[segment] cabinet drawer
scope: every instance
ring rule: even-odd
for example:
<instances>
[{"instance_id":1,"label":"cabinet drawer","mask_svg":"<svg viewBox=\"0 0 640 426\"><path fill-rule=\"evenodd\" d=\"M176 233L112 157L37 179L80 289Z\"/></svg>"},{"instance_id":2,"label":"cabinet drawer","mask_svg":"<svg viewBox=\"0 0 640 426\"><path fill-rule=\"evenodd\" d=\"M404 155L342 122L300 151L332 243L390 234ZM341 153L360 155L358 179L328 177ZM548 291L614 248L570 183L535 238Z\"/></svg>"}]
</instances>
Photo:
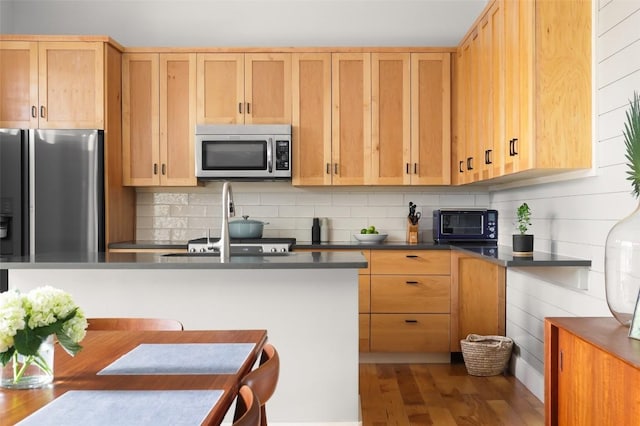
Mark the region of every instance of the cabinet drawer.
<instances>
[{"instance_id":1,"label":"cabinet drawer","mask_svg":"<svg viewBox=\"0 0 640 426\"><path fill-rule=\"evenodd\" d=\"M370 336L370 314L359 314L359 352L369 352Z\"/></svg>"},{"instance_id":2,"label":"cabinet drawer","mask_svg":"<svg viewBox=\"0 0 640 426\"><path fill-rule=\"evenodd\" d=\"M449 250L417 250L413 251L397 250L371 250L370 266L372 274L425 274L450 275L450 254Z\"/></svg>"},{"instance_id":3,"label":"cabinet drawer","mask_svg":"<svg viewBox=\"0 0 640 426\"><path fill-rule=\"evenodd\" d=\"M371 325L370 348L371 352L449 352L449 324L450 318L449 314L371 314Z\"/></svg>"},{"instance_id":4,"label":"cabinet drawer","mask_svg":"<svg viewBox=\"0 0 640 426\"><path fill-rule=\"evenodd\" d=\"M359 313L370 313L370 275L359 275Z\"/></svg>"},{"instance_id":5,"label":"cabinet drawer","mask_svg":"<svg viewBox=\"0 0 640 426\"><path fill-rule=\"evenodd\" d=\"M450 313L450 276L432 275L395 275L379 276L373 275L371 279L371 312L380 313Z\"/></svg>"}]
</instances>

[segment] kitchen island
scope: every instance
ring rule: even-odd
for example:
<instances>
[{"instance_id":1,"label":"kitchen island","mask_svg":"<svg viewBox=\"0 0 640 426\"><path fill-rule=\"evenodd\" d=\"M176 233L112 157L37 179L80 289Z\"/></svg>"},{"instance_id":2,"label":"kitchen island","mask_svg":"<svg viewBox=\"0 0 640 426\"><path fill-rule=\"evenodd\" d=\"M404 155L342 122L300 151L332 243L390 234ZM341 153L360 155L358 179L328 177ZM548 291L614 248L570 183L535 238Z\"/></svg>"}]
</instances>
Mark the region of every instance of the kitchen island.
<instances>
[{"instance_id":1,"label":"kitchen island","mask_svg":"<svg viewBox=\"0 0 640 426\"><path fill-rule=\"evenodd\" d=\"M365 257L359 252L331 253L291 253L284 255L246 256L232 256L230 262L223 264L217 256L171 256L121 253L79 257L70 254L0 259L0 269L8 270L9 287L25 291L43 285L49 285L69 291L88 317L121 316L174 318L182 321L186 330L211 329L266 329L281 358L280 381L268 409L270 423L355 425L359 423L358 384L358 269L368 266Z\"/></svg>"}]
</instances>

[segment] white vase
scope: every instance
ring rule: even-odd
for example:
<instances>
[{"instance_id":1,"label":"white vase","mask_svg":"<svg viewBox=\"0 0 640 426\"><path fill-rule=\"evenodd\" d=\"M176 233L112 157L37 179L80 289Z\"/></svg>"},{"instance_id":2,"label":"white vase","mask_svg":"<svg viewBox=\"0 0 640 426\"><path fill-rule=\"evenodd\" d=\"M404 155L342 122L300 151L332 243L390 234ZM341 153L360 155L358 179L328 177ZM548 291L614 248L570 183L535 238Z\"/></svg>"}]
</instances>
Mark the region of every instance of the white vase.
<instances>
[{"instance_id":1,"label":"white vase","mask_svg":"<svg viewBox=\"0 0 640 426\"><path fill-rule=\"evenodd\" d=\"M630 326L640 290L640 205L633 213L616 223L607 236L605 251L605 283L607 304L614 317L623 325Z\"/></svg>"},{"instance_id":2,"label":"white vase","mask_svg":"<svg viewBox=\"0 0 640 426\"><path fill-rule=\"evenodd\" d=\"M54 344L53 335L49 335L39 347L37 355L27 356L16 353L0 372L0 386L7 388L22 389L30 389L43 387L53 382L54 360Z\"/></svg>"}]
</instances>

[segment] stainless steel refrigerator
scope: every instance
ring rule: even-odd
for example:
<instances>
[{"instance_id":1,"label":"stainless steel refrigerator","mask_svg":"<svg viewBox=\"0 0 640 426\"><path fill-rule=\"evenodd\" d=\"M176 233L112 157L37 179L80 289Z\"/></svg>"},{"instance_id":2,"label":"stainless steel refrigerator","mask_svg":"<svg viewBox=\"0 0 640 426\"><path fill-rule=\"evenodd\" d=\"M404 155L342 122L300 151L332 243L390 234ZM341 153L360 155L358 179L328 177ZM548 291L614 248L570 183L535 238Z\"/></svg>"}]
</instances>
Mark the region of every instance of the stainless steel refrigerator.
<instances>
[{"instance_id":1,"label":"stainless steel refrigerator","mask_svg":"<svg viewBox=\"0 0 640 426\"><path fill-rule=\"evenodd\" d=\"M103 130L78 130L0 129L0 256L59 253L83 254L103 252L105 248L104 163Z\"/></svg>"}]
</instances>

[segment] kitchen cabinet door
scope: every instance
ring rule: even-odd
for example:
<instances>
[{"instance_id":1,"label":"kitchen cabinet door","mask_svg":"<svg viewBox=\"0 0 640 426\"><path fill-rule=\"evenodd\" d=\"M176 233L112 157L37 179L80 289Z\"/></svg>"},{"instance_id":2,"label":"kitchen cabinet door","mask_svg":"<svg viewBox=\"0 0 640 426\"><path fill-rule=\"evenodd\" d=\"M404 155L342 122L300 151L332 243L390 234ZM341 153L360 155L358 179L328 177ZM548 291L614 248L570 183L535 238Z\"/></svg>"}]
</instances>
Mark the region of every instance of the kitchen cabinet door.
<instances>
[{"instance_id":1,"label":"kitchen cabinet door","mask_svg":"<svg viewBox=\"0 0 640 426\"><path fill-rule=\"evenodd\" d=\"M260 124L291 124L291 53L261 53L259 54L245 54L245 102L246 106L245 123Z\"/></svg>"},{"instance_id":2,"label":"kitchen cabinet door","mask_svg":"<svg viewBox=\"0 0 640 426\"><path fill-rule=\"evenodd\" d=\"M2 41L0 45L0 62L2 69L0 80L0 93L1 99L0 119L3 127L23 127L49 129L78 128L104 129L104 42L46 42Z\"/></svg>"},{"instance_id":3,"label":"kitchen cabinet door","mask_svg":"<svg viewBox=\"0 0 640 426\"><path fill-rule=\"evenodd\" d=\"M195 54L182 54L132 53L124 55L123 62L123 177L125 185L138 186L196 186L194 159L195 97L195 73L196 59Z\"/></svg>"},{"instance_id":4,"label":"kitchen cabinet door","mask_svg":"<svg viewBox=\"0 0 640 426\"><path fill-rule=\"evenodd\" d=\"M473 256L469 256L456 252L452 252L452 269L451 310L452 314L451 329L451 352L460 352L460 339L464 338L471 333L483 335L505 335L505 315L506 271L504 267L492 263Z\"/></svg>"},{"instance_id":5,"label":"kitchen cabinet door","mask_svg":"<svg viewBox=\"0 0 640 426\"><path fill-rule=\"evenodd\" d=\"M196 123L196 54L190 53L178 54L160 54L160 89L159 93L160 109L160 185L175 186L196 186L194 144L194 131Z\"/></svg>"},{"instance_id":6,"label":"kitchen cabinet door","mask_svg":"<svg viewBox=\"0 0 640 426\"><path fill-rule=\"evenodd\" d=\"M532 126L532 111L534 91L532 85L533 55L532 22L535 5L532 1L523 3L518 1L504 0L503 4L505 20L505 41L504 45L505 65L508 69L505 73L505 94L504 101L505 109L510 112L505 116L505 134L502 142L503 162L503 174L508 175L528 168L531 160L529 154L533 136L531 132Z\"/></svg>"},{"instance_id":7,"label":"kitchen cabinet door","mask_svg":"<svg viewBox=\"0 0 640 426\"><path fill-rule=\"evenodd\" d=\"M293 160L292 185L331 185L332 180L331 163L331 53L294 53L292 59L292 96L293 100L292 117Z\"/></svg>"},{"instance_id":8,"label":"kitchen cabinet door","mask_svg":"<svg viewBox=\"0 0 640 426\"><path fill-rule=\"evenodd\" d=\"M141 53L123 54L123 179L125 185L140 186L148 186L159 185L159 165L160 161L159 142L159 55L154 53L145 54Z\"/></svg>"},{"instance_id":9,"label":"kitchen cabinet door","mask_svg":"<svg viewBox=\"0 0 640 426\"><path fill-rule=\"evenodd\" d=\"M410 125L411 115L411 84L410 73L411 57L409 53L371 53L372 78L371 101L372 114L371 149L371 184L384 185L397 185L410 184L413 170L411 163L411 129Z\"/></svg>"},{"instance_id":10,"label":"kitchen cabinet door","mask_svg":"<svg viewBox=\"0 0 640 426\"><path fill-rule=\"evenodd\" d=\"M332 53L332 163L331 168L333 185L364 185L369 183L371 174L371 53Z\"/></svg>"},{"instance_id":11,"label":"kitchen cabinet door","mask_svg":"<svg viewBox=\"0 0 640 426\"><path fill-rule=\"evenodd\" d=\"M411 55L411 98L412 102L411 111L411 160L408 168L411 178L411 185L441 185L450 184L451 177L450 160L451 134L451 55L447 53L425 53Z\"/></svg>"},{"instance_id":12,"label":"kitchen cabinet door","mask_svg":"<svg viewBox=\"0 0 640 426\"><path fill-rule=\"evenodd\" d=\"M456 51L453 65L452 98L452 111L454 112L452 118L452 128L453 132L452 136L451 155L451 185L460 185L465 183L465 173L466 135L467 127L466 118L468 105L465 98L461 95L465 92L467 86L466 79L468 63L468 59L464 47L468 48L468 44L460 46Z\"/></svg>"},{"instance_id":13,"label":"kitchen cabinet door","mask_svg":"<svg viewBox=\"0 0 640 426\"><path fill-rule=\"evenodd\" d=\"M291 122L291 55L287 53L282 54L270 53L249 54L237 53L214 53L210 54L197 54L197 76L198 86L197 109L197 124L287 124Z\"/></svg>"},{"instance_id":14,"label":"kitchen cabinet door","mask_svg":"<svg viewBox=\"0 0 640 426\"><path fill-rule=\"evenodd\" d=\"M244 122L244 54L237 54L216 53L212 54L197 54L197 124L236 124Z\"/></svg>"},{"instance_id":15,"label":"kitchen cabinet door","mask_svg":"<svg viewBox=\"0 0 640 426\"><path fill-rule=\"evenodd\" d=\"M0 128L38 128L38 93L38 43L25 41L0 41Z\"/></svg>"}]
</instances>

